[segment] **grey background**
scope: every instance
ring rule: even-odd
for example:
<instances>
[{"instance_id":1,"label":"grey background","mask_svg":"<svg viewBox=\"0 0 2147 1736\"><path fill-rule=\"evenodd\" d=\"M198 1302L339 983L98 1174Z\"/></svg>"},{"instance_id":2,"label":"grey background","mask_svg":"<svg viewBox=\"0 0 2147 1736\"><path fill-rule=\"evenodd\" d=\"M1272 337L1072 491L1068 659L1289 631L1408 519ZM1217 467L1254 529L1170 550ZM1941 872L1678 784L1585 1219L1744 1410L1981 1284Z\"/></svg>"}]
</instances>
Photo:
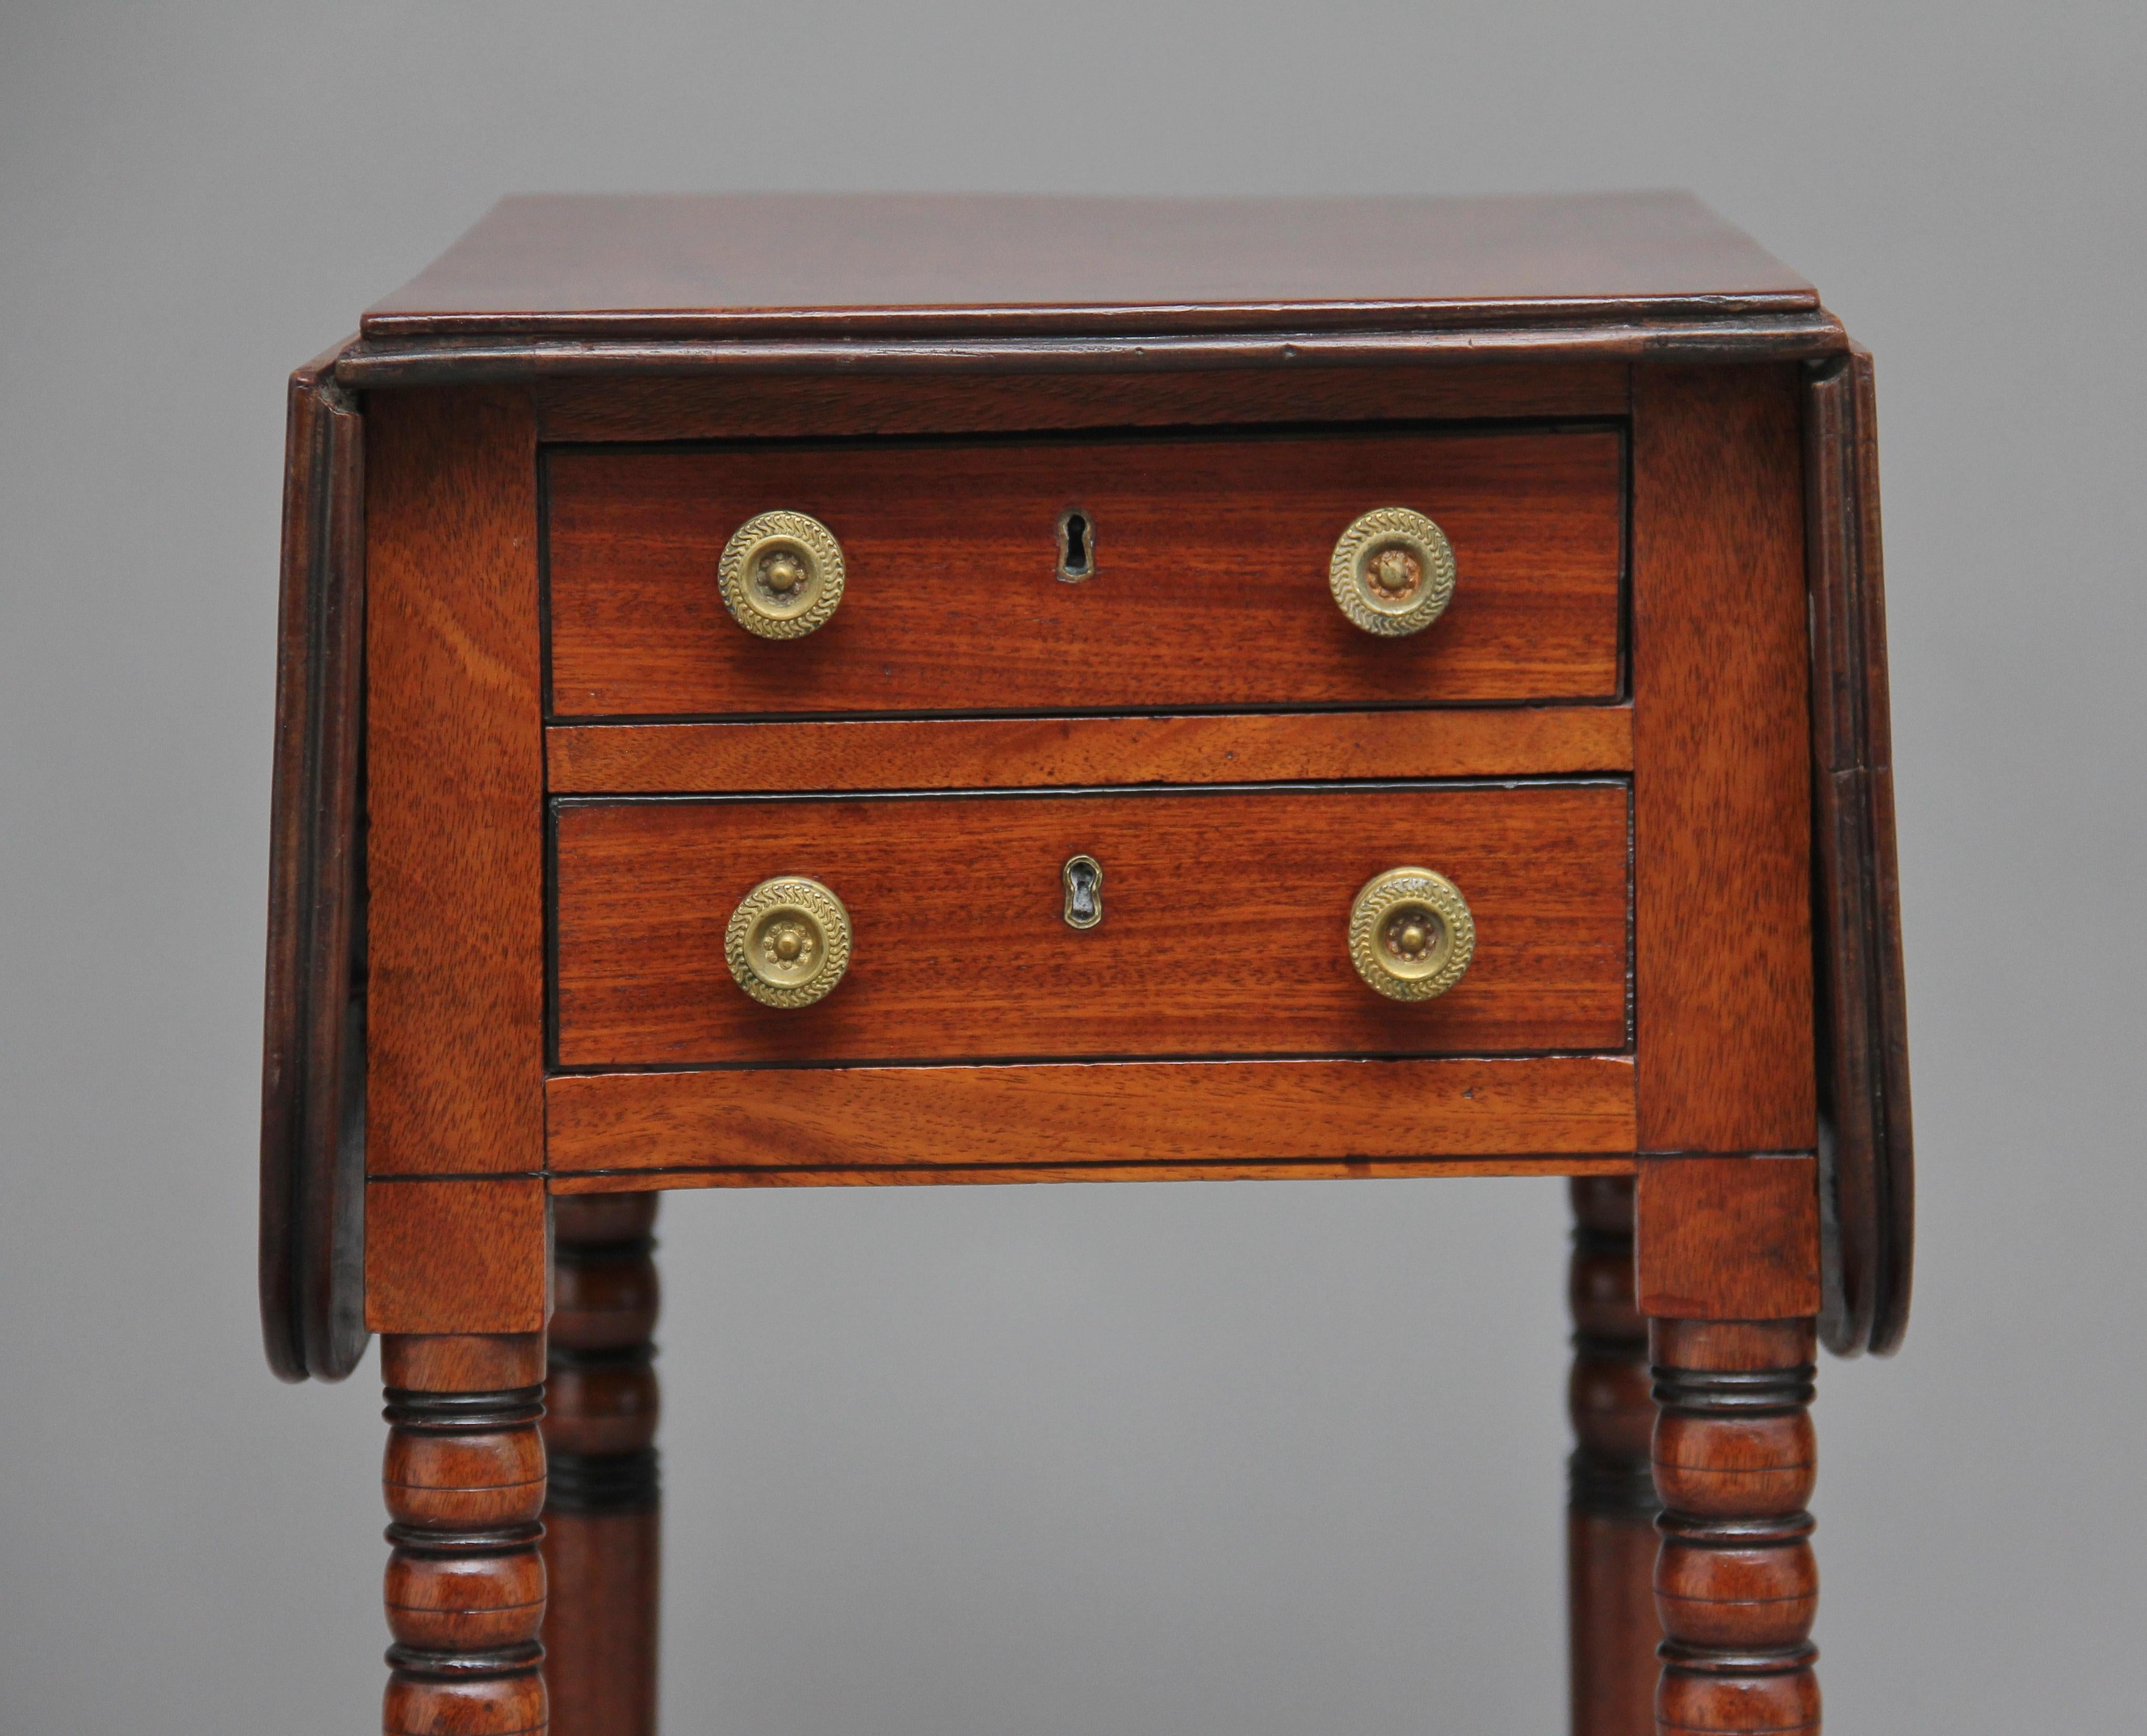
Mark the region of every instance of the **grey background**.
<instances>
[{"instance_id":1,"label":"grey background","mask_svg":"<svg viewBox=\"0 0 2147 1736\"><path fill-rule=\"evenodd\" d=\"M0 828L4 1202L0 1218L0 1730L367 1731L380 1688L378 1376L288 1390L262 1364L253 1302L253 1165L283 378L509 189L835 188L1234 192L1489 191L1688 184L1806 273L1879 358L1902 835L1923 1198L1918 1313L1902 1357L1822 1371L1821 1639L1834 1732L2123 1728L2135 1717L2141 1573L2142 843L2143 125L2147 12L2109 6L1199 4L318 5L226 0L184 8L11 0L0 12ZM1560 1728L1564 1201L1553 1182L680 1194L665 1205L669 1727L771 1736L1522 1732Z\"/></svg>"}]
</instances>

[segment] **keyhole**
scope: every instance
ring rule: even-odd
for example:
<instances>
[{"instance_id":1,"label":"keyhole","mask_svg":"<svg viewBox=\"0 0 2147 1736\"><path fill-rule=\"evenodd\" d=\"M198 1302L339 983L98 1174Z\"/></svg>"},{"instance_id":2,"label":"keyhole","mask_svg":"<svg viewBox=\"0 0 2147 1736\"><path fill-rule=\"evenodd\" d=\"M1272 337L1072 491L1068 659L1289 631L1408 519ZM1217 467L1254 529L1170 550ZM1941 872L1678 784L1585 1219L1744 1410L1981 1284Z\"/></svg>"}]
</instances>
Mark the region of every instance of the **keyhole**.
<instances>
[{"instance_id":1,"label":"keyhole","mask_svg":"<svg viewBox=\"0 0 2147 1736\"><path fill-rule=\"evenodd\" d=\"M1095 927L1103 919L1102 887L1104 876L1101 864L1094 858L1082 853L1068 859L1062 870L1062 882L1064 892L1063 919L1069 927L1084 930Z\"/></svg>"},{"instance_id":2,"label":"keyhole","mask_svg":"<svg viewBox=\"0 0 2147 1736\"><path fill-rule=\"evenodd\" d=\"M1063 582L1076 583L1091 576L1094 571L1093 528L1089 515L1079 509L1068 509L1058 522L1059 560L1058 576Z\"/></svg>"}]
</instances>

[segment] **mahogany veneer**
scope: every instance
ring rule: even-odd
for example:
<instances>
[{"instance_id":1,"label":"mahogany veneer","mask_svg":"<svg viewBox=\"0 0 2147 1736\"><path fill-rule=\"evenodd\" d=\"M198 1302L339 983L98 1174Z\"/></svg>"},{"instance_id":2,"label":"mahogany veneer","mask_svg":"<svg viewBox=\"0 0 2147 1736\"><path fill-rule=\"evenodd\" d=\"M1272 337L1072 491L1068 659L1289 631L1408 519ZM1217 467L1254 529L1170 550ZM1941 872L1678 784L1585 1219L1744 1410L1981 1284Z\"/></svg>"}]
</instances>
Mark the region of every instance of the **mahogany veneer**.
<instances>
[{"instance_id":1,"label":"mahogany veneer","mask_svg":"<svg viewBox=\"0 0 2147 1736\"><path fill-rule=\"evenodd\" d=\"M286 1378L345 1376L378 1331L389 1402L388 1732L647 1736L656 1723L655 1193L666 1188L1539 1174L1575 1178L1569 1573L1577 1733L1815 1732L1813 1348L1892 1350L1906 1323L1913 1208L1870 367L1804 281L1683 194L1472 201L1154 201L808 198L513 199L291 384L263 1096L262 1286L270 1361ZM766 1005L729 951L733 909L758 882L803 875L835 889L851 923L848 974L812 1005ZM807 637L749 633L717 583L733 533L771 511L812 514L843 551L841 605ZM1414 917L1350 929L1359 890L1404 867L1444 874L1469 913ZM1444 536L1453 598L1420 633L1374 635L1337 604L1435 595ZM1403 508L1401 554L1330 578L1329 556L1359 516ZM1387 998L1397 972L1469 934L1467 969L1436 998ZM1101 908L1075 896L1079 855L1102 865Z\"/></svg>"},{"instance_id":2,"label":"mahogany veneer","mask_svg":"<svg viewBox=\"0 0 2147 1736\"><path fill-rule=\"evenodd\" d=\"M545 466L553 713L558 717L1235 708L1328 703L1609 700L1618 695L1624 465L1619 431L1474 433L1404 433L985 444L890 443L832 448L778 440L700 452L573 448L553 452ZM1394 643L1371 639L1342 617L1319 583L1336 538L1360 510L1415 501L1447 531L1464 579L1437 632ZM708 581L731 531L773 500L820 518L843 543L848 585L837 615L810 638L776 645L739 632ZM1078 508L1092 525L1094 575L1074 584L1057 578L1058 518Z\"/></svg>"},{"instance_id":3,"label":"mahogany veneer","mask_svg":"<svg viewBox=\"0 0 2147 1736\"><path fill-rule=\"evenodd\" d=\"M753 724L702 723L562 726L547 730L548 782L554 793L779 793L806 789L1037 788L1105 785L1184 785L1425 778L1477 779L1555 773L1629 773L1633 763L1630 707L1574 706L1204 716L1053 717L1033 719L877 719Z\"/></svg>"},{"instance_id":4,"label":"mahogany veneer","mask_svg":"<svg viewBox=\"0 0 2147 1736\"><path fill-rule=\"evenodd\" d=\"M555 848L557 1062L572 1068L755 1062L1116 1056L1623 1051L1627 1041L1629 799L1622 783L1491 788L1433 785L1104 794L573 803L558 811ZM1369 994L1338 942L1354 893L1382 867L1431 856L1465 890L1479 930L1476 956L1462 983L1435 1000L1409 1003ZM858 931L854 962L838 993L782 1020L739 993L723 960L725 925L735 904L758 882L787 871L811 873L843 896ZM1063 921L1060 865L1084 852L1107 864L1103 923L1084 933Z\"/></svg>"}]
</instances>

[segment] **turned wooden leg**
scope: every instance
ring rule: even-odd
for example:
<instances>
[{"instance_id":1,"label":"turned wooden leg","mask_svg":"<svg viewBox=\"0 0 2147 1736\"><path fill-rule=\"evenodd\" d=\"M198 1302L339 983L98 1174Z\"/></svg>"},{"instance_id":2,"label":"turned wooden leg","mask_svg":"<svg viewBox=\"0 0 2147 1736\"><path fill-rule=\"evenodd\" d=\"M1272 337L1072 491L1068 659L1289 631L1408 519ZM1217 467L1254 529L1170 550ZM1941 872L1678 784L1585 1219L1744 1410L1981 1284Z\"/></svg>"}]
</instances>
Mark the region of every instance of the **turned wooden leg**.
<instances>
[{"instance_id":1,"label":"turned wooden leg","mask_svg":"<svg viewBox=\"0 0 2147 1736\"><path fill-rule=\"evenodd\" d=\"M544 1450L537 1424L542 1411L541 1334L503 1336L383 1336L383 1364L389 1435L383 1476L392 1548L384 1593L392 1643L383 1726L388 1736L521 1736L548 1728L539 1632L544 1612L545 1570L539 1550L545 1484Z\"/></svg>"},{"instance_id":2,"label":"turned wooden leg","mask_svg":"<svg viewBox=\"0 0 2147 1736\"><path fill-rule=\"evenodd\" d=\"M555 1203L554 1287L544 1433L551 1468L544 1547L552 1595L544 1630L548 1676L556 1736L652 1736L656 1728L660 1518L656 1431L659 1408L652 1337L660 1301L651 1233L660 1195L642 1193L560 1197Z\"/></svg>"},{"instance_id":3,"label":"turned wooden leg","mask_svg":"<svg viewBox=\"0 0 2147 1736\"><path fill-rule=\"evenodd\" d=\"M1805 1508L1815 1480L1815 1440L1807 1408L1814 1394L1815 1332L1811 1320L1741 1323L1658 1318L1650 1330L1656 1398L1661 1408L1654 1442L1654 1476L1664 1508L1655 1590L1665 1635L1656 1715L1664 1736L1704 1732L1817 1736L1821 1704L1809 1636L1818 1595L1816 1567L1809 1539L1814 1522Z\"/></svg>"},{"instance_id":4,"label":"turned wooden leg","mask_svg":"<svg viewBox=\"0 0 2147 1736\"><path fill-rule=\"evenodd\" d=\"M1635 1298L1633 1180L1614 1178L1575 1178L1570 1185L1576 1223L1569 1293L1575 1330L1569 1404L1577 1446L1571 1458L1567 1532L1571 1723L1574 1736L1653 1736L1660 1629L1653 1592L1658 1507L1649 1455L1656 1409L1649 1392L1647 1324Z\"/></svg>"}]
</instances>

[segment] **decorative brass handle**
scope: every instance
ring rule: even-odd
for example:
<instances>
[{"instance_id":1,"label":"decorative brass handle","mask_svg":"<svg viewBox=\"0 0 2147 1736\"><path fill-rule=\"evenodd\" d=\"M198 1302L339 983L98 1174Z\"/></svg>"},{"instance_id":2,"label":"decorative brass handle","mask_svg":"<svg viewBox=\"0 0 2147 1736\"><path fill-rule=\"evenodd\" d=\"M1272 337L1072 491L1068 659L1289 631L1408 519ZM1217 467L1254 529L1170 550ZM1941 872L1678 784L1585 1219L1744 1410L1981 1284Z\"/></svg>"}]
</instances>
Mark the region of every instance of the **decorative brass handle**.
<instances>
[{"instance_id":1,"label":"decorative brass handle","mask_svg":"<svg viewBox=\"0 0 2147 1736\"><path fill-rule=\"evenodd\" d=\"M848 910L830 888L803 877L783 877L763 881L752 889L733 910L727 930L727 958L736 981L747 995L766 1005L792 1009L813 1004L832 992L847 971L852 948L852 926Z\"/></svg>"},{"instance_id":2,"label":"decorative brass handle","mask_svg":"<svg viewBox=\"0 0 2147 1736\"><path fill-rule=\"evenodd\" d=\"M777 639L798 638L816 631L833 615L843 595L846 570L838 540L820 522L803 513L779 509L757 514L740 527L728 541L718 563L718 580L725 606L741 626L759 637Z\"/></svg>"},{"instance_id":3,"label":"decorative brass handle","mask_svg":"<svg viewBox=\"0 0 2147 1736\"><path fill-rule=\"evenodd\" d=\"M1359 516L1337 542L1330 564L1330 588L1340 610L1356 627L1379 637L1399 637L1415 633L1431 625L1448 607L1455 588L1455 567L1451 545L1439 525L1429 518L1405 508L1390 506Z\"/></svg>"},{"instance_id":4,"label":"decorative brass handle","mask_svg":"<svg viewBox=\"0 0 2147 1736\"><path fill-rule=\"evenodd\" d=\"M1353 903L1348 932L1349 955L1363 980L1381 994L1403 1002L1428 1000L1445 993L1462 978L1473 957L1475 938L1474 918L1459 890L1443 875L1420 867L1399 867L1376 875L1362 888Z\"/></svg>"}]
</instances>

